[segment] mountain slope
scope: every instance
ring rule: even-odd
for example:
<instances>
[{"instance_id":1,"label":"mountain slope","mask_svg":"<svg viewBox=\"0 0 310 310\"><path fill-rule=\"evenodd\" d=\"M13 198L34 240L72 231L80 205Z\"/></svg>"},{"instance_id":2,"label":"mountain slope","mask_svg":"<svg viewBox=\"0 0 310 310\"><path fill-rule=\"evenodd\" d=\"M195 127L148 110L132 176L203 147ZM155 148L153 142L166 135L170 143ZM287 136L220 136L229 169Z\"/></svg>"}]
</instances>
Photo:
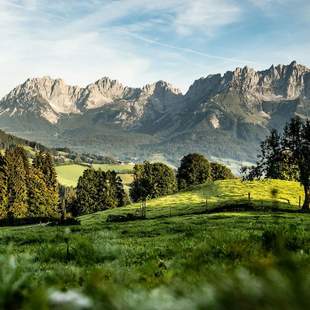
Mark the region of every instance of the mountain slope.
<instances>
[{"instance_id":1,"label":"mountain slope","mask_svg":"<svg viewBox=\"0 0 310 310\"><path fill-rule=\"evenodd\" d=\"M76 86L68 86L60 79L54 80L48 77L30 79L13 90L0 101L0 127L20 136L37 140L52 146L66 145L74 149L102 153L123 158L147 159L155 153L162 153L169 160L175 162L184 154L193 151L203 152L209 156L229 158L240 160L254 160L258 143L266 136L271 128L281 129L287 120L296 115L306 119L310 114L310 69L294 62L289 65L271 66L268 70L256 71L248 67L240 68L221 74L210 75L194 82L185 95L168 83L162 81L139 88L126 87L117 81L105 77L83 88Z\"/></svg>"}]
</instances>

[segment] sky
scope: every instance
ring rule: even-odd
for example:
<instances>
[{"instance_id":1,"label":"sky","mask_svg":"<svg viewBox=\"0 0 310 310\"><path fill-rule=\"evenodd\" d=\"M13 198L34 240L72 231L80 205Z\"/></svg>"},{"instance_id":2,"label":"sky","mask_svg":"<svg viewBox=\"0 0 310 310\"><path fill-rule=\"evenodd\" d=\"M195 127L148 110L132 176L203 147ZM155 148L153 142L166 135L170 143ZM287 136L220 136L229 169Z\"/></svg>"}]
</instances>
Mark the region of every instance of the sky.
<instances>
[{"instance_id":1,"label":"sky","mask_svg":"<svg viewBox=\"0 0 310 310\"><path fill-rule=\"evenodd\" d=\"M105 76L118 80L125 85L137 87L163 79L185 92L194 80L211 74L220 73L240 67L248 66L257 69L267 69L273 64L287 64L294 60L310 67L310 0L120 0L0 0L0 93L1 97L28 78L46 76L64 79L68 84L85 86Z\"/></svg>"}]
</instances>

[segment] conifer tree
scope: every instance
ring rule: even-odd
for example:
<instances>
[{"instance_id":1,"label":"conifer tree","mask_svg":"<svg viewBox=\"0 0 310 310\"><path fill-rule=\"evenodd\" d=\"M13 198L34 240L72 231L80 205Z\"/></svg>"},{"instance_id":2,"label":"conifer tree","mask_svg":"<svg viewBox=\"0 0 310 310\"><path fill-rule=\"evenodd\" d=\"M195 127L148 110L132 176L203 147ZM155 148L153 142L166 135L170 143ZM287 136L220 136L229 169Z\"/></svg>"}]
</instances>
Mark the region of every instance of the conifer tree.
<instances>
[{"instance_id":1,"label":"conifer tree","mask_svg":"<svg viewBox=\"0 0 310 310\"><path fill-rule=\"evenodd\" d=\"M5 155L7 164L8 178L8 212L8 216L17 217L26 217L28 213L27 194L27 172L25 168L25 164L24 160L23 153L20 148L16 148L7 150Z\"/></svg>"},{"instance_id":2,"label":"conifer tree","mask_svg":"<svg viewBox=\"0 0 310 310\"><path fill-rule=\"evenodd\" d=\"M95 212L97 211L97 207L98 201L97 202L98 181L95 169L88 169L83 172L83 175L79 178L76 192L77 196L77 214L83 214Z\"/></svg>"},{"instance_id":3,"label":"conifer tree","mask_svg":"<svg viewBox=\"0 0 310 310\"><path fill-rule=\"evenodd\" d=\"M123 182L122 184L122 179L118 176L116 176L115 183L116 199L118 203L117 202L117 207L121 207L127 205L129 202L129 198L127 194L124 189Z\"/></svg>"},{"instance_id":4,"label":"conifer tree","mask_svg":"<svg viewBox=\"0 0 310 310\"><path fill-rule=\"evenodd\" d=\"M303 206L303 210L309 211L310 205L310 122L308 119L304 124L298 116L290 121L286 126L284 130L283 137L283 148L282 152L288 155L290 159L290 164L298 166L298 179L304 188L304 192L305 196Z\"/></svg>"},{"instance_id":5,"label":"conifer tree","mask_svg":"<svg viewBox=\"0 0 310 310\"><path fill-rule=\"evenodd\" d=\"M8 186L7 182L8 180L8 176L7 165L6 160L4 156L0 154L0 218L3 218L7 216L7 212L8 212L7 208L8 200Z\"/></svg>"},{"instance_id":6,"label":"conifer tree","mask_svg":"<svg viewBox=\"0 0 310 310\"><path fill-rule=\"evenodd\" d=\"M56 217L58 214L57 206L54 201L53 192L49 190L45 182L44 177L41 171L35 168L31 168L29 172L28 179L28 216L31 217L41 216L44 217Z\"/></svg>"},{"instance_id":7,"label":"conifer tree","mask_svg":"<svg viewBox=\"0 0 310 310\"><path fill-rule=\"evenodd\" d=\"M51 192L47 195L52 199L52 204L54 210L57 204L58 205L59 198L58 191L58 187L57 176L52 157L50 153L41 151L37 153L34 159L33 163L33 167L40 171L48 190Z\"/></svg>"},{"instance_id":8,"label":"conifer tree","mask_svg":"<svg viewBox=\"0 0 310 310\"><path fill-rule=\"evenodd\" d=\"M96 172L98 182L97 187L97 202L98 202L96 211L103 210L115 207L117 203L114 198L113 195L112 183L111 176L109 172L105 173L104 171L100 170Z\"/></svg>"}]
</instances>

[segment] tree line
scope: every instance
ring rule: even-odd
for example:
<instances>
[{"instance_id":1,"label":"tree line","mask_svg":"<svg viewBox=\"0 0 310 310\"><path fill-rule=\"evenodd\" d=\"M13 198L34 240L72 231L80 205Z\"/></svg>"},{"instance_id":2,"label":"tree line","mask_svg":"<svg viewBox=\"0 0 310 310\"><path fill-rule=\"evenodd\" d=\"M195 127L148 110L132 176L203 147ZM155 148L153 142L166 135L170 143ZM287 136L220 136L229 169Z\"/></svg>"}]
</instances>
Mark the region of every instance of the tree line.
<instances>
[{"instance_id":1,"label":"tree line","mask_svg":"<svg viewBox=\"0 0 310 310\"><path fill-rule=\"evenodd\" d=\"M37 152L31 162L24 148L19 146L10 146L0 157L0 218L33 218L37 217L56 218L64 218L70 213L74 216L120 207L127 205L131 201L135 202L170 194L194 185L201 184L209 180L233 178L231 171L223 165L209 162L204 156L197 154L190 154L184 157L177 172L163 163L150 163L146 161L142 164L136 164L133 171L134 180L130 187L129 196L124 189L122 181L116 172L90 169L86 169L78 181L76 189L68 188L57 183L57 177L52 156L47 152L43 151Z\"/></svg>"},{"instance_id":2,"label":"tree line","mask_svg":"<svg viewBox=\"0 0 310 310\"><path fill-rule=\"evenodd\" d=\"M38 152L33 160L32 164L30 163L26 152L23 147L11 147L6 150L4 154L0 154L0 218L16 218L39 217L57 217L59 213L58 206L58 188L56 176L52 158L49 153L42 151Z\"/></svg>"},{"instance_id":3,"label":"tree line","mask_svg":"<svg viewBox=\"0 0 310 310\"><path fill-rule=\"evenodd\" d=\"M130 188L130 197L135 202L158 197L175 193L180 190L184 190L192 186L202 184L208 181L214 181L234 178L234 176L230 169L223 165L218 163L210 163L207 158L200 154L193 153L187 155L182 158L180 166L176 172L168 166L162 163L150 163L146 161L142 164L135 165L133 175L134 173L134 180Z\"/></svg>"},{"instance_id":4,"label":"tree line","mask_svg":"<svg viewBox=\"0 0 310 310\"><path fill-rule=\"evenodd\" d=\"M276 130L272 130L270 135L261 144L256 165L249 167L243 167L241 171L244 179L249 180L265 178L299 181L304 188L305 197L302 209L309 212L310 198L310 121L308 120L302 121L300 117L296 117L286 124L282 133L280 133Z\"/></svg>"},{"instance_id":5,"label":"tree line","mask_svg":"<svg viewBox=\"0 0 310 310\"><path fill-rule=\"evenodd\" d=\"M136 164L133 169L133 173L134 179L129 189L129 196L125 190L121 178L113 171L107 171L95 170L92 168L85 170L83 174L79 179L76 189L64 187L61 187L63 205L63 209L75 216L86 214L126 205L131 202L137 202L175 193L180 190L183 190L191 186L205 183L207 181L211 181L234 178L234 176L229 168L218 163L210 163L203 155L197 154L189 154L182 159L180 167L177 171L162 163L151 163L147 161L141 164Z\"/></svg>"}]
</instances>

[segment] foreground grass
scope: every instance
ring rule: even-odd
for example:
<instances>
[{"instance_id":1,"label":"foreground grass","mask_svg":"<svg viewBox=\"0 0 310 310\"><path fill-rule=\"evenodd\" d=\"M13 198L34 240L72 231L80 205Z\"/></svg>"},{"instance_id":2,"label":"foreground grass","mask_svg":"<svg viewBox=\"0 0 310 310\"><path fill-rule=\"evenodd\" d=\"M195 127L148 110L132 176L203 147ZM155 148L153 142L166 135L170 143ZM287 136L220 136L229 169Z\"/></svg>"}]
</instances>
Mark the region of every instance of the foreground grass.
<instances>
[{"instance_id":1,"label":"foreground grass","mask_svg":"<svg viewBox=\"0 0 310 310\"><path fill-rule=\"evenodd\" d=\"M61 309L93 308L98 309L306 309L310 306L308 294L310 264L310 218L308 214L254 212L206 214L195 214L196 209L205 208L205 196L213 203L237 200L250 189L257 204L264 200L271 205L275 203L269 191L274 187L279 188L280 194L291 200L291 208L296 208L300 188L297 183L275 181L246 183L235 180L218 182L194 188L192 192L185 192L149 201L146 220L123 223L106 223L106 214L133 212L138 205L81 217L82 226L71 227L70 233L65 228L40 226L7 228L0 228L1 271L0 276L0 300L32 309L48 308ZM9 262L12 254L17 261L11 266ZM167 214L171 206L173 213Z\"/></svg>"}]
</instances>

